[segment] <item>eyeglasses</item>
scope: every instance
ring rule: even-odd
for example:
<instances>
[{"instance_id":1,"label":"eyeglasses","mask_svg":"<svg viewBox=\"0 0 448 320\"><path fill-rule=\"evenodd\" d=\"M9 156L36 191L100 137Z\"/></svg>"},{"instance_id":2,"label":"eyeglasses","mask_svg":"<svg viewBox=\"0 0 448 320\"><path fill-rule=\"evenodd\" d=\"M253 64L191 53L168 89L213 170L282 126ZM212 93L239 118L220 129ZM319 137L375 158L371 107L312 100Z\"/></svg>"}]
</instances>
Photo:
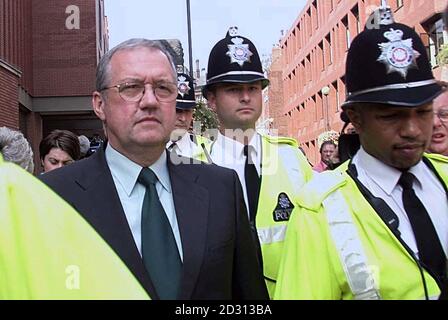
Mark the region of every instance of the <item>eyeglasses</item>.
<instances>
[{"instance_id":1,"label":"eyeglasses","mask_svg":"<svg viewBox=\"0 0 448 320\"><path fill-rule=\"evenodd\" d=\"M434 115L436 115L440 120L440 121L444 122L448 122L448 109L441 109L436 112L434 110Z\"/></svg>"},{"instance_id":2,"label":"eyeglasses","mask_svg":"<svg viewBox=\"0 0 448 320\"><path fill-rule=\"evenodd\" d=\"M143 97L145 93L147 84L151 85L153 93L156 97L159 102L171 102L176 100L178 93L178 89L176 84L168 82L163 82L155 84L147 83L137 83L128 82L104 88L99 91L101 91L113 88L117 88L120 96L123 100L130 102L136 102L140 101Z\"/></svg>"}]
</instances>

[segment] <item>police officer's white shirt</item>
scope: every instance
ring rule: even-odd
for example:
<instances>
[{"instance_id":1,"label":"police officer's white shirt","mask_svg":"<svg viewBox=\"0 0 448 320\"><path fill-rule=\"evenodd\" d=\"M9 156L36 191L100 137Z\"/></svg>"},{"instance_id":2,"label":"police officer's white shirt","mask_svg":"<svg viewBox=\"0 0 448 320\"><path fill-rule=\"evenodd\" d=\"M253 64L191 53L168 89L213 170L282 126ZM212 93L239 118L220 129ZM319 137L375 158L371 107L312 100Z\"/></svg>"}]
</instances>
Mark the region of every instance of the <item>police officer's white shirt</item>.
<instances>
[{"instance_id":1,"label":"police officer's white shirt","mask_svg":"<svg viewBox=\"0 0 448 320\"><path fill-rule=\"evenodd\" d=\"M196 144L192 141L189 133L185 132L183 136L179 140L175 142L169 141L167 144L167 148L172 151L176 152L178 155L186 157L191 158L197 153L197 148ZM175 143L175 144L172 148L173 143Z\"/></svg>"},{"instance_id":2,"label":"police officer's white shirt","mask_svg":"<svg viewBox=\"0 0 448 320\"><path fill-rule=\"evenodd\" d=\"M212 146L210 156L213 162L217 165L235 170L237 173L242 186L247 212L249 213L248 197L247 197L245 177L244 171L246 158L243 151L244 147L244 144L218 133L216 140ZM248 144L253 148L249 148L251 158L256 168L258 175L260 175L261 169L261 136L256 132Z\"/></svg>"},{"instance_id":3,"label":"police officer's white shirt","mask_svg":"<svg viewBox=\"0 0 448 320\"><path fill-rule=\"evenodd\" d=\"M117 151L108 143L105 153L106 160L111 171L114 182L124 211L136 245L141 255L141 214L146 188L141 184L137 182L138 177L142 169L142 167L129 159ZM153 164L149 168L154 172L158 179L156 185L156 189L160 200L171 226L179 252L181 258L183 261L183 255L179 229L175 209L172 192L168 169L166 152L162 152L160 158Z\"/></svg>"},{"instance_id":4,"label":"police officer's white shirt","mask_svg":"<svg viewBox=\"0 0 448 320\"><path fill-rule=\"evenodd\" d=\"M358 173L358 178L361 182L374 196L382 198L387 204L397 215L399 219L399 229L402 239L411 249L416 254L418 254L416 242L409 219L404 208L402 200L402 187L397 183L400 177L402 172L385 164L369 154L361 147L353 159L353 162L356 166ZM440 240L446 255L448 251L448 203L445 191L439 180L423 161L408 169L416 178L413 185L417 197L421 200L429 214Z\"/></svg>"}]
</instances>

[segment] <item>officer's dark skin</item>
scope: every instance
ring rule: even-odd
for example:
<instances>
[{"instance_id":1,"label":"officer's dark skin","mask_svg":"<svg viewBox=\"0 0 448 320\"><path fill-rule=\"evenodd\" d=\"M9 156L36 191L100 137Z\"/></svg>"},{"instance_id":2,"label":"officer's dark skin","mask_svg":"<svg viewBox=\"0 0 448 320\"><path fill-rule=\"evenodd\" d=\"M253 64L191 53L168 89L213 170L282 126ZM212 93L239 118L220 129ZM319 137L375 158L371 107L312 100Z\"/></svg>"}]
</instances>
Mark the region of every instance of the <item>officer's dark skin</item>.
<instances>
[{"instance_id":1,"label":"officer's dark skin","mask_svg":"<svg viewBox=\"0 0 448 320\"><path fill-rule=\"evenodd\" d=\"M361 104L351 107L346 110L347 114L359 135L361 144L366 152L388 165L401 170L410 168L420 161L425 150L430 142L432 134L433 116L432 102L418 107L402 107L393 105L379 104Z\"/></svg>"}]
</instances>

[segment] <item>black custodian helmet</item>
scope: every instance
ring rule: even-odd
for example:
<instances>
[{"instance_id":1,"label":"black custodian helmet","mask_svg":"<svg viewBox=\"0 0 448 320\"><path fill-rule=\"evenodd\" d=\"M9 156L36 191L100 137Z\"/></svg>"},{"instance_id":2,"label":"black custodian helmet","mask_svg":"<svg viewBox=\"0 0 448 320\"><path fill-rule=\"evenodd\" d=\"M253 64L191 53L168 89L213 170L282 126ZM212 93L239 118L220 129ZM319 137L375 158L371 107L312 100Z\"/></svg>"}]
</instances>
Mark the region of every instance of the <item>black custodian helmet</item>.
<instances>
[{"instance_id":1,"label":"black custodian helmet","mask_svg":"<svg viewBox=\"0 0 448 320\"><path fill-rule=\"evenodd\" d=\"M348 52L346 64L346 86L348 94L346 100L342 105L343 109L353 104L360 103L376 103L404 107L417 107L430 102L442 92L442 88L434 78L426 50L419 35L407 25L395 23L389 6L383 1L381 7L373 13L364 30L353 41ZM342 120L347 120L345 115L341 115Z\"/></svg>"},{"instance_id":2,"label":"black custodian helmet","mask_svg":"<svg viewBox=\"0 0 448 320\"><path fill-rule=\"evenodd\" d=\"M256 48L252 42L248 39L239 35L237 27L231 27L227 33L225 38L220 40L212 49L209 56L206 85L202 89L204 97L207 97L207 92L211 85L224 82L237 83L250 83L262 80L262 87L264 88L269 84L269 80L265 77L259 55Z\"/></svg>"},{"instance_id":3,"label":"black custodian helmet","mask_svg":"<svg viewBox=\"0 0 448 320\"><path fill-rule=\"evenodd\" d=\"M184 73L177 73L178 83L178 95L176 99L176 109L192 109L196 104L195 96L194 83L191 77Z\"/></svg>"}]
</instances>

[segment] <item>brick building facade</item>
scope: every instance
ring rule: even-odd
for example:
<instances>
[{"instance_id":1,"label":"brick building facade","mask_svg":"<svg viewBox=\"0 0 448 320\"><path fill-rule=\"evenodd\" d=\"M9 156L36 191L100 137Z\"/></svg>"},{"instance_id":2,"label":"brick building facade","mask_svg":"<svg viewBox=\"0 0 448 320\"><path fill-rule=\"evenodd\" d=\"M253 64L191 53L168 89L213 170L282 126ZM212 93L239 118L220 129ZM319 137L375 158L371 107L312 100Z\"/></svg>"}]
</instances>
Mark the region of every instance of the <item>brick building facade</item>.
<instances>
[{"instance_id":1,"label":"brick building facade","mask_svg":"<svg viewBox=\"0 0 448 320\"><path fill-rule=\"evenodd\" d=\"M288 126L286 135L291 136L299 140L309 159L313 164L320 160L317 147L317 138L319 134L330 129L340 131L342 126L340 118L340 105L345 99L346 93L344 76L346 54L351 41L364 27L366 21L373 9L380 4L381 0L309 0L306 5L280 43L281 50L282 78L284 98L280 119L276 117L274 121L279 121L286 118ZM446 1L436 0L388 0L388 4L394 13L395 20L413 26L421 36L427 47L436 77L441 77L441 68L437 66L435 57L442 44L448 42L447 34L443 30L442 13L446 5Z\"/></svg>"},{"instance_id":2,"label":"brick building facade","mask_svg":"<svg viewBox=\"0 0 448 320\"><path fill-rule=\"evenodd\" d=\"M6 126L21 130L32 144L36 164L38 164L38 145L41 139L53 129L67 129L79 134L93 135L95 133L101 133L101 124L93 114L91 106L91 94L94 89L95 71L98 60L108 49L107 24L104 14L104 0L78 0L75 6L71 0L0 0L0 126Z\"/></svg>"},{"instance_id":3,"label":"brick building facade","mask_svg":"<svg viewBox=\"0 0 448 320\"><path fill-rule=\"evenodd\" d=\"M277 134L280 136L288 136L288 119L283 114L284 99L283 90L283 67L281 57L281 49L277 46L272 49L271 63L267 72L267 76L270 81L269 85L265 90L263 98L263 114L260 118L260 122L266 121L266 119L271 119L270 127L278 131L271 134Z\"/></svg>"}]
</instances>

